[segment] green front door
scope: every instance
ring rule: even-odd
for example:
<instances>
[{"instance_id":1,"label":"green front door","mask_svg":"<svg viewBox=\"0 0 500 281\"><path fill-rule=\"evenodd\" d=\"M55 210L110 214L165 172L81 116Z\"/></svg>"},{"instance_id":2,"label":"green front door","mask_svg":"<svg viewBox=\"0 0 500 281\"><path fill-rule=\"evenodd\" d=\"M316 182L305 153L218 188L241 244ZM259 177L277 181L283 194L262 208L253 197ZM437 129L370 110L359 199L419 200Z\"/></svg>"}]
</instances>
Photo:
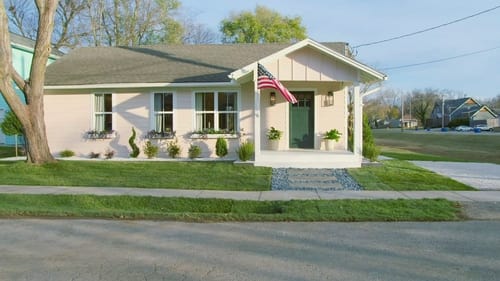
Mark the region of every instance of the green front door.
<instances>
[{"instance_id":1,"label":"green front door","mask_svg":"<svg viewBox=\"0 0 500 281\"><path fill-rule=\"evenodd\" d=\"M289 128L290 132L289 136L290 148L314 149L314 92L292 92L298 101L296 104L290 104L290 121Z\"/></svg>"}]
</instances>

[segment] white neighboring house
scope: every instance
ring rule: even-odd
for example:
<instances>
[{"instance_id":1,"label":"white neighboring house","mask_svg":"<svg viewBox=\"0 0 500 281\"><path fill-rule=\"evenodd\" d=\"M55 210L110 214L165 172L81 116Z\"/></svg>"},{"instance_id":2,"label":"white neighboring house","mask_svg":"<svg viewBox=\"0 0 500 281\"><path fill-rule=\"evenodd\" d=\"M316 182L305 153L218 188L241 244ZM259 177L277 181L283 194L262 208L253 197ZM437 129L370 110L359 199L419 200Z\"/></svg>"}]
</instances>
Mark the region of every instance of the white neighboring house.
<instances>
[{"instance_id":1,"label":"white neighboring house","mask_svg":"<svg viewBox=\"0 0 500 281\"><path fill-rule=\"evenodd\" d=\"M346 43L320 43L308 39L292 44L179 45L124 47L93 47L76 49L47 68L45 93L45 112L48 138L51 151L56 154L65 149L73 150L82 157L92 152L103 152L108 148L116 151L118 157L128 157L130 150L128 143L132 127L137 131L139 147L143 147L145 141L150 140L162 148L161 157L168 157L165 152L166 144L176 138L182 148L182 157L186 157L190 143L198 145L203 149L203 157L215 157L215 141L217 137L225 137L229 143L230 158L236 158L235 151L242 140L249 139L255 143L255 165L279 167L360 167L362 159L362 97L360 91L360 84L383 81L387 78L384 74L351 58ZM296 104L288 103L277 89L257 89L257 68L258 62L264 66L299 100ZM354 99L354 153L347 150L348 104L349 91ZM334 128L343 133L333 152L327 152L322 137L326 131ZM266 133L271 126L284 132L279 144L281 151L269 151Z\"/></svg>"}]
</instances>

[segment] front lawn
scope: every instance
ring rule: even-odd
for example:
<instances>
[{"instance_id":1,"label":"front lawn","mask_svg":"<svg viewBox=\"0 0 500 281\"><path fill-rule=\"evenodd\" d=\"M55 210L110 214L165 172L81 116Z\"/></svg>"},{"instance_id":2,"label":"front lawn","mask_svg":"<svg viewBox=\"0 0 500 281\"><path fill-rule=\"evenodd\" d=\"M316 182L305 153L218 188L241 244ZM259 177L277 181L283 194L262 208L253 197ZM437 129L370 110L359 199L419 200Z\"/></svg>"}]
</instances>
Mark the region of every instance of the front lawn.
<instances>
[{"instance_id":1,"label":"front lawn","mask_svg":"<svg viewBox=\"0 0 500 281\"><path fill-rule=\"evenodd\" d=\"M275 201L243 201L223 199L164 198L160 197L110 196L78 195L34 195L0 194L0 217L45 217L84 218L129 219L175 220L184 221L208 222L225 221L339 221L343 222L360 221L450 221L461 219L461 213L460 206L456 203L442 199L403 200L309 200Z\"/></svg>"},{"instance_id":2,"label":"front lawn","mask_svg":"<svg viewBox=\"0 0 500 281\"><path fill-rule=\"evenodd\" d=\"M375 141L375 143L382 148L382 154L391 157L403 160L426 160L472 162L493 163L500 164L500 134L474 133L470 132L462 133L453 132L419 131L406 130L402 132L400 129L376 129L372 131ZM393 151L398 148L401 151ZM413 154L405 152L415 152Z\"/></svg>"},{"instance_id":3,"label":"front lawn","mask_svg":"<svg viewBox=\"0 0 500 281\"><path fill-rule=\"evenodd\" d=\"M267 168L244 165L234 165L228 162L148 162L92 161L59 161L53 164L37 165L32 165L22 162L0 162L0 185L67 186L121 187L156 188L223 190L257 191L270 190L271 169Z\"/></svg>"},{"instance_id":4,"label":"front lawn","mask_svg":"<svg viewBox=\"0 0 500 281\"><path fill-rule=\"evenodd\" d=\"M382 165L364 167L360 169L348 169L349 174L361 185L364 190L388 190L405 191L428 190L475 190L466 185L417 166L405 161L395 160L382 161Z\"/></svg>"}]
</instances>

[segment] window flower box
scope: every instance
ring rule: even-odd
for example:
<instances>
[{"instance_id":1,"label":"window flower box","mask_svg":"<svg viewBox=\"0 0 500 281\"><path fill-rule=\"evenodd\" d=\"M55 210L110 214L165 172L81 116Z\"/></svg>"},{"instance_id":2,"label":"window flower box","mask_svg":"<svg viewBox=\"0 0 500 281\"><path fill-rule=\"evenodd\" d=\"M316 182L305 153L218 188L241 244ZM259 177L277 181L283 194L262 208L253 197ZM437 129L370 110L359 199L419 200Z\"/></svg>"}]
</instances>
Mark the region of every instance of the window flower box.
<instances>
[{"instance_id":1,"label":"window flower box","mask_svg":"<svg viewBox=\"0 0 500 281\"><path fill-rule=\"evenodd\" d=\"M114 139L116 136L116 132L115 130L107 131L102 131L93 130L86 132L86 135L87 139Z\"/></svg>"},{"instance_id":2,"label":"window flower box","mask_svg":"<svg viewBox=\"0 0 500 281\"><path fill-rule=\"evenodd\" d=\"M147 133L146 138L151 139L171 139L175 138L176 133L175 131L171 132L160 132L153 130L152 130Z\"/></svg>"},{"instance_id":3,"label":"window flower box","mask_svg":"<svg viewBox=\"0 0 500 281\"><path fill-rule=\"evenodd\" d=\"M193 139L216 139L220 137L228 139L236 139L240 137L240 134L236 132L232 131L224 130L219 131L213 130L205 130L201 131L196 131L191 134L190 138Z\"/></svg>"}]
</instances>

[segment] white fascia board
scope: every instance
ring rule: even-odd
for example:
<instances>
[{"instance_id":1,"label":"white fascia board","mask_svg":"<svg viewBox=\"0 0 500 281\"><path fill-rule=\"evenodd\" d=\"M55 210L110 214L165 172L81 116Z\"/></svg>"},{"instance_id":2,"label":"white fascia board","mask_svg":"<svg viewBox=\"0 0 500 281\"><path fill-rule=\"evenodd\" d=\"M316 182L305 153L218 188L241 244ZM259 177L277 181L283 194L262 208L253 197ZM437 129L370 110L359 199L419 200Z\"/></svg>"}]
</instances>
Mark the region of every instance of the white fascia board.
<instances>
[{"instance_id":1,"label":"white fascia board","mask_svg":"<svg viewBox=\"0 0 500 281\"><path fill-rule=\"evenodd\" d=\"M492 116L496 118L497 116L497 114L496 114L485 105L481 106L471 117L473 117L480 113L482 109L483 110L484 109L489 112Z\"/></svg>"},{"instance_id":2,"label":"white fascia board","mask_svg":"<svg viewBox=\"0 0 500 281\"><path fill-rule=\"evenodd\" d=\"M173 87L179 88L196 87L234 87L239 85L233 82L213 82L211 83L121 83L99 84L71 85L64 85L44 86L44 89L49 90L60 90L83 89L107 89L112 88L112 89L135 88L150 88Z\"/></svg>"},{"instance_id":3,"label":"white fascia board","mask_svg":"<svg viewBox=\"0 0 500 281\"><path fill-rule=\"evenodd\" d=\"M259 62L265 63L266 61L275 60L292 52L302 48L306 46L311 46L320 51L345 63L372 76L381 81L387 80L387 76L384 74L374 69L363 64L344 55L334 51L315 41L311 39L307 38L290 46L279 51L273 54L263 58ZM229 78L233 80L237 80L246 75L252 72L256 67L257 61L235 71L228 75Z\"/></svg>"},{"instance_id":4,"label":"white fascia board","mask_svg":"<svg viewBox=\"0 0 500 281\"><path fill-rule=\"evenodd\" d=\"M19 44L11 42L11 47L16 49L28 52L32 54L34 54L34 48L28 47L24 45ZM62 56L56 55L51 53L50 55L49 53L49 58L57 60Z\"/></svg>"}]
</instances>

